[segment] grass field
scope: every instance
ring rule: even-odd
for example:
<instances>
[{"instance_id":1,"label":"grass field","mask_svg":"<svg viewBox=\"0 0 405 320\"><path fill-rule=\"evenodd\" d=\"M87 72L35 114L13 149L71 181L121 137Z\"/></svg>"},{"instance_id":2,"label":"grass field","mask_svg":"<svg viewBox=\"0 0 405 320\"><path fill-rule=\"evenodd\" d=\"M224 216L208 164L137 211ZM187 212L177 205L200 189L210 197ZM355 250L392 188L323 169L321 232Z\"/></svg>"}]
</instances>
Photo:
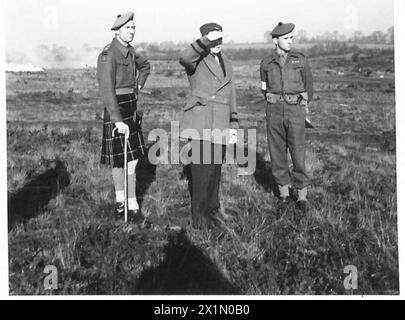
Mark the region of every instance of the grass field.
<instances>
[{"instance_id":1,"label":"grass field","mask_svg":"<svg viewBox=\"0 0 405 320\"><path fill-rule=\"evenodd\" d=\"M311 63L315 79L315 97L310 107L311 118L317 129L307 131L307 165L313 181L309 191L310 211L299 219L294 203L281 210L272 192L274 187L265 133L264 103L257 103L261 99L258 75L259 61L234 61L241 127L257 129L256 172L249 176L237 176L237 166L224 165L220 195L222 204L235 220L224 231L216 230L211 231L189 228L180 232L171 231L167 226L184 225L190 209L190 202L183 165L152 165L144 158L137 167L137 193L144 212L154 222L151 230L126 225L111 218L114 196L112 181L109 170L99 165L103 108L99 99L94 69L48 70L44 73L7 73L7 172L9 237L9 289L11 295L84 294L241 294L245 295L316 294L322 295L351 294L399 294L396 171L394 57L377 55L355 63L343 56L312 59ZM143 95L145 139L152 128L169 128L171 120L178 120L188 92L186 76L176 61L152 61L153 71L145 88L151 92ZM347 275L344 270L350 264L358 269L358 289L345 290L344 281ZM48 275L43 271L48 264L55 266L58 273L56 289L49 290L44 287ZM373 72L365 77L358 69L371 66Z\"/></svg>"}]
</instances>

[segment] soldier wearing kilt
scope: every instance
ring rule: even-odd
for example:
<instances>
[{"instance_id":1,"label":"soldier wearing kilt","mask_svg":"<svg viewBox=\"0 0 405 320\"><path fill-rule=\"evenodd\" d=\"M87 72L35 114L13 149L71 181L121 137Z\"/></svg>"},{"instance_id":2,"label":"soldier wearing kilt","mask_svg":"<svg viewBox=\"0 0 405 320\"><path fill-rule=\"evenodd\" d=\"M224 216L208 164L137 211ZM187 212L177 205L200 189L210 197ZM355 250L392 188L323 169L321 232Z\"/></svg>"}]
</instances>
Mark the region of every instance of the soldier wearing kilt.
<instances>
[{"instance_id":1,"label":"soldier wearing kilt","mask_svg":"<svg viewBox=\"0 0 405 320\"><path fill-rule=\"evenodd\" d=\"M101 152L101 164L112 167L112 174L115 190L116 204L115 213L120 216L124 211L124 200L124 136L116 133L127 135L128 139L127 151L128 171L128 214L130 220L135 220L141 217L140 209L136 197L136 179L135 170L139 157L145 153L141 128L141 116L137 109L137 93L144 85L150 72L150 64L145 58L138 54L130 44L134 37L135 29L132 11L118 16L111 30L116 31L115 38L103 50L98 57L97 66L97 77L101 96L105 107L104 114L103 134Z\"/></svg>"}]
</instances>

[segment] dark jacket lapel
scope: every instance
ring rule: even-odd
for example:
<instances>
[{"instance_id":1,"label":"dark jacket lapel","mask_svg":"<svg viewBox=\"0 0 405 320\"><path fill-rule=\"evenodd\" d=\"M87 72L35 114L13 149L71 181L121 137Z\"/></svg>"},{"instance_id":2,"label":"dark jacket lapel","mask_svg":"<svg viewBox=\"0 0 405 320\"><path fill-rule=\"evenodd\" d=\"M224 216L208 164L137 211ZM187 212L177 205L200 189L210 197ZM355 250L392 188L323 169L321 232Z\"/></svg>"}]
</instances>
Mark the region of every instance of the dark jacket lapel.
<instances>
[{"instance_id":1,"label":"dark jacket lapel","mask_svg":"<svg viewBox=\"0 0 405 320\"><path fill-rule=\"evenodd\" d=\"M230 63L228 59L222 54L222 58L224 63L225 71L226 76L221 78L221 85L219 89L220 89L226 85L231 81L233 74L232 68ZM219 67L222 75L223 75L221 67Z\"/></svg>"},{"instance_id":2,"label":"dark jacket lapel","mask_svg":"<svg viewBox=\"0 0 405 320\"><path fill-rule=\"evenodd\" d=\"M212 54L208 54L204 59L203 61L204 61L208 68L215 77L217 80L222 81L224 78L223 72L221 67L220 65L215 59Z\"/></svg>"}]
</instances>

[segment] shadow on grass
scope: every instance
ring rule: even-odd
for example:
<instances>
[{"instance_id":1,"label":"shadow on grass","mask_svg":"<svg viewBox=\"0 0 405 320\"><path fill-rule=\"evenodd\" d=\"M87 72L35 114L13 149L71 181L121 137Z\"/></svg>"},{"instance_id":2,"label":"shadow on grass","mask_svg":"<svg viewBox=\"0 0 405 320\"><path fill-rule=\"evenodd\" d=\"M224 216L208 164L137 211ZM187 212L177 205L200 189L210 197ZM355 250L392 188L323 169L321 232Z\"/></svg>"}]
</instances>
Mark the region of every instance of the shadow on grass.
<instances>
[{"instance_id":1,"label":"shadow on grass","mask_svg":"<svg viewBox=\"0 0 405 320\"><path fill-rule=\"evenodd\" d=\"M58 192L70 184L70 176L64 163L59 160L53 160L49 162L49 168L43 173L32 177L30 181L8 198L8 232L18 223L25 223L26 221L39 215L50 200L56 196Z\"/></svg>"},{"instance_id":2,"label":"shadow on grass","mask_svg":"<svg viewBox=\"0 0 405 320\"><path fill-rule=\"evenodd\" d=\"M165 259L157 266L143 271L132 290L132 294L158 294L167 295L176 294L229 295L241 294L239 289L227 280L222 274L216 265L205 255L201 249L192 244L184 232L177 233L173 232L169 234L168 243L164 249Z\"/></svg>"},{"instance_id":3,"label":"shadow on grass","mask_svg":"<svg viewBox=\"0 0 405 320\"><path fill-rule=\"evenodd\" d=\"M137 176L136 185L136 192L139 204L142 205L143 199L147 191L150 186L156 179L156 165L150 163L148 158L148 154L149 150L152 145L148 145L146 152L139 160L136 169L136 178Z\"/></svg>"},{"instance_id":4,"label":"shadow on grass","mask_svg":"<svg viewBox=\"0 0 405 320\"><path fill-rule=\"evenodd\" d=\"M256 153L256 169L254 175L254 177L257 183L264 187L267 192L273 192L274 196L279 196L279 191L278 186L272 174L271 165L271 163L266 161L265 160L259 153Z\"/></svg>"}]
</instances>

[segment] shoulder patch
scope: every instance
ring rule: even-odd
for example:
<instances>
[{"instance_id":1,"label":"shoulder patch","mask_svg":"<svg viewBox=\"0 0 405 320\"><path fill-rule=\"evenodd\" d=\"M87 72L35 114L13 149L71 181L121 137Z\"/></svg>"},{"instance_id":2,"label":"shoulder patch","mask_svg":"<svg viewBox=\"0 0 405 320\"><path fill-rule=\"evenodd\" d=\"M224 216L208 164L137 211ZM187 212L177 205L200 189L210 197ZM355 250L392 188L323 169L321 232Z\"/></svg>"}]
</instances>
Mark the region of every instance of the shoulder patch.
<instances>
[{"instance_id":1,"label":"shoulder patch","mask_svg":"<svg viewBox=\"0 0 405 320\"><path fill-rule=\"evenodd\" d=\"M107 61L107 57L109 49L111 44L107 44L104 48L101 53L101 61L105 62Z\"/></svg>"}]
</instances>

